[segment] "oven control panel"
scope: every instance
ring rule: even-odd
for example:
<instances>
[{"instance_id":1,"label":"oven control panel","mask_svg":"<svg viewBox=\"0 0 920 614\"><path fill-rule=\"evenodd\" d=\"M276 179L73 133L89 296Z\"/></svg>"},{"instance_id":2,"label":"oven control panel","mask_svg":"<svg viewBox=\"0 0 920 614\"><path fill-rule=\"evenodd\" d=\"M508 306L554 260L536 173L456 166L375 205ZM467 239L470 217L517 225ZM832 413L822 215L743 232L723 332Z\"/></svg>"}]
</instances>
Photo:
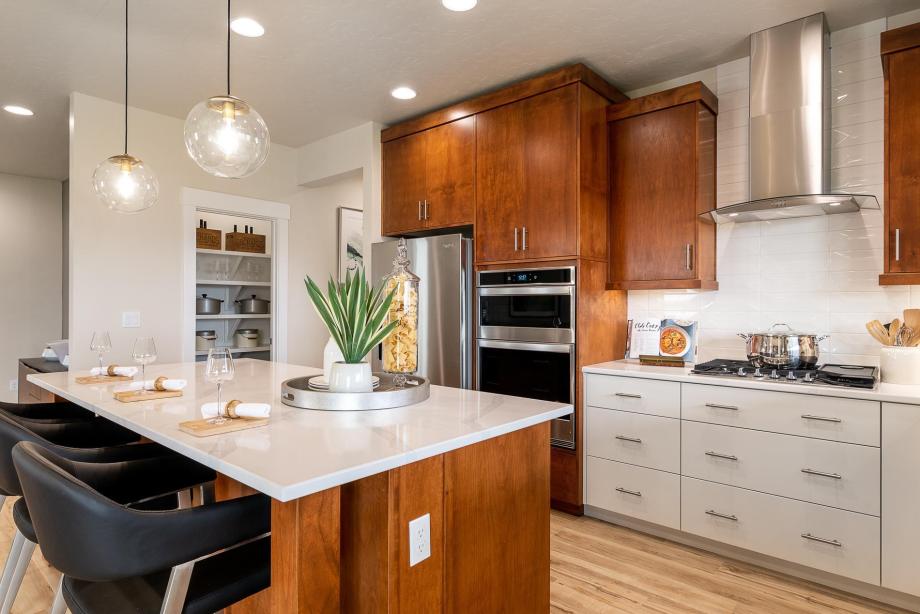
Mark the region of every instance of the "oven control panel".
<instances>
[{"instance_id":1,"label":"oven control panel","mask_svg":"<svg viewBox=\"0 0 920 614\"><path fill-rule=\"evenodd\" d=\"M536 285L569 285L574 284L574 268L569 266L564 268L530 269L520 270L480 271L479 276L479 286Z\"/></svg>"}]
</instances>

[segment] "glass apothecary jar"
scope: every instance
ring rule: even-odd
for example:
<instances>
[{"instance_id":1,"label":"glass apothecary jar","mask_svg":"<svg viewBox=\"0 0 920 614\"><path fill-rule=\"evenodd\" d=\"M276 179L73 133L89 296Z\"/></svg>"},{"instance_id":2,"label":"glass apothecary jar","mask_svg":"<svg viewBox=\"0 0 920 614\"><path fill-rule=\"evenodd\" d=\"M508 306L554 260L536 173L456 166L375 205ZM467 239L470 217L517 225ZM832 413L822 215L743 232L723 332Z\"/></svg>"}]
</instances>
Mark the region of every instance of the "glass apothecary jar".
<instances>
[{"instance_id":1,"label":"glass apothecary jar","mask_svg":"<svg viewBox=\"0 0 920 614\"><path fill-rule=\"evenodd\" d=\"M385 292L395 291L387 316L387 322L397 322L395 329L382 343L383 367L385 372L396 375L395 383L402 386L405 382L405 376L414 374L418 367L418 316L420 278L411 271L407 245L405 239L400 239L397 248L397 254L392 272L386 279Z\"/></svg>"}]
</instances>

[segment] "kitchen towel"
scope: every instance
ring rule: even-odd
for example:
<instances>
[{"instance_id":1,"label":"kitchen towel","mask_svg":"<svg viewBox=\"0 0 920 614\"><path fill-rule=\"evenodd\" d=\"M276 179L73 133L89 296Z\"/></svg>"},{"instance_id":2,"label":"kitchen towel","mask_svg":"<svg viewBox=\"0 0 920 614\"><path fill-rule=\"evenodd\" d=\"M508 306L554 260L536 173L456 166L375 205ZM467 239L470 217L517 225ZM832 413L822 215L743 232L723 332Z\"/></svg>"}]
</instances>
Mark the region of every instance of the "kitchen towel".
<instances>
[{"instance_id":1,"label":"kitchen towel","mask_svg":"<svg viewBox=\"0 0 920 614\"><path fill-rule=\"evenodd\" d=\"M182 391L187 385L187 381L183 379L170 379L161 377L154 380L148 380L144 382L133 382L127 386L126 390L151 390L174 391Z\"/></svg>"},{"instance_id":2,"label":"kitchen towel","mask_svg":"<svg viewBox=\"0 0 920 614\"><path fill-rule=\"evenodd\" d=\"M248 418L257 419L270 417L271 409L271 405L266 403L244 403L237 401L230 401L222 404L220 415L228 416L227 408L230 406L229 417ZM201 411L202 416L207 419L217 417L218 413L218 404L214 402L202 404Z\"/></svg>"},{"instance_id":3,"label":"kitchen towel","mask_svg":"<svg viewBox=\"0 0 920 614\"><path fill-rule=\"evenodd\" d=\"M90 372L92 376L116 376L133 377L137 374L138 370L136 367L122 367L114 365L107 367L93 367Z\"/></svg>"}]
</instances>

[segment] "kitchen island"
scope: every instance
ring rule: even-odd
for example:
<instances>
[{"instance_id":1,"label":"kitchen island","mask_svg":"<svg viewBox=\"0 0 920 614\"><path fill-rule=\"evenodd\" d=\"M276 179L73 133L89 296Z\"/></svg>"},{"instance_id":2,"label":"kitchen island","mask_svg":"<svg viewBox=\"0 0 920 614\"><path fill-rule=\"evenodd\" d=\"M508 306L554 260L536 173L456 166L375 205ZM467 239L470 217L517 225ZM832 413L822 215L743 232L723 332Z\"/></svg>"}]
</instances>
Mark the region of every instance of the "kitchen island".
<instances>
[{"instance_id":1,"label":"kitchen island","mask_svg":"<svg viewBox=\"0 0 920 614\"><path fill-rule=\"evenodd\" d=\"M272 588L230 609L234 612L312 613L317 612L466 612L470 611L545 612L549 610L549 420L571 413L572 406L432 385L429 400L406 408L361 412L326 412L293 408L280 403L281 382L321 372L317 369L245 359L236 362L236 379L225 387L225 398L272 404L271 422L263 427L200 439L179 430L178 423L199 418L199 406L216 398L216 388L205 381L202 362L149 366L150 375L188 379L183 397L124 404L112 398L117 385L79 385L74 380L81 372L30 375L28 381L218 471L217 496L224 499L260 491L272 498ZM428 515L430 555L410 566L409 522Z\"/></svg>"}]
</instances>

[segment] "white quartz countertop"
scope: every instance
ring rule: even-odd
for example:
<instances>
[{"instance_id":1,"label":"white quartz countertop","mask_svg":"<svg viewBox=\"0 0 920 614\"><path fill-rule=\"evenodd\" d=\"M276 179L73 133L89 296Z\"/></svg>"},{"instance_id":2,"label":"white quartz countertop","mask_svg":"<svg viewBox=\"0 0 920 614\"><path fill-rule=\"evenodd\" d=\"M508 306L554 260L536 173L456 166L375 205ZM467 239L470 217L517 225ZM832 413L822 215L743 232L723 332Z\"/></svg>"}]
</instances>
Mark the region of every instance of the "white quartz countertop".
<instances>
[{"instance_id":1,"label":"white quartz countertop","mask_svg":"<svg viewBox=\"0 0 920 614\"><path fill-rule=\"evenodd\" d=\"M690 373L691 367L666 367L641 365L636 361L620 360L590 365L583 368L584 373L701 384L816 395L821 396L861 399L877 401L920 405L920 386L913 386L879 383L874 390L840 387L802 383L790 383L760 380L749 377L699 375Z\"/></svg>"},{"instance_id":2,"label":"white quartz countertop","mask_svg":"<svg viewBox=\"0 0 920 614\"><path fill-rule=\"evenodd\" d=\"M122 404L112 396L120 384L78 385L74 379L88 372L75 372L29 375L29 381L81 406L280 501L288 501L570 414L573 406L569 405L431 385L430 398L424 402L403 408L357 412L333 412L292 408L280 401L281 383L287 379L321 373L319 369L247 359L236 360L236 379L224 385L223 399L272 404L271 420L267 426L209 437L195 437L179 430L179 422L200 418L200 405L216 399L216 387L204 379L204 363L155 364L147 367L147 379L163 376L189 380L183 397Z\"/></svg>"}]
</instances>

